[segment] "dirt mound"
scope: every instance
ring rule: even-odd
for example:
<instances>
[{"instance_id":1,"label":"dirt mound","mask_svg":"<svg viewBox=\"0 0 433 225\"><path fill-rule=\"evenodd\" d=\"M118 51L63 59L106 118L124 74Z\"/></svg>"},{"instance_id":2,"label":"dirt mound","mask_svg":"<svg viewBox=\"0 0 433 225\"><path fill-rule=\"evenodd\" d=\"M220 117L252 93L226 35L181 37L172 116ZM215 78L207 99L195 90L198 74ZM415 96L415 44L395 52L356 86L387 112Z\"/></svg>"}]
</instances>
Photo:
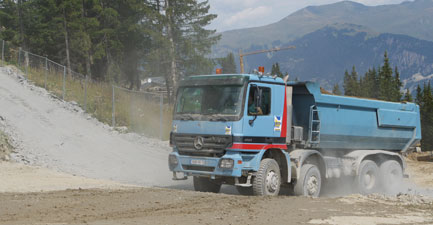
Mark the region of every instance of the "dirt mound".
<instances>
[{"instance_id":1,"label":"dirt mound","mask_svg":"<svg viewBox=\"0 0 433 225\"><path fill-rule=\"evenodd\" d=\"M413 152L408 155L407 158L411 160L418 161L422 161L433 162L433 152L431 151L428 151L424 152Z\"/></svg>"},{"instance_id":2,"label":"dirt mound","mask_svg":"<svg viewBox=\"0 0 433 225\"><path fill-rule=\"evenodd\" d=\"M13 140L17 140L15 154L10 154L13 160L27 164L45 167L58 171L90 178L110 180L125 183L147 186L169 186L181 184L171 181L172 175L168 169L167 162L168 155L171 150L167 142L130 133L120 133L108 125L97 121L74 104L55 98L44 89L36 86L23 79L20 72L11 67L0 67L0 115L5 119L4 123L5 131Z\"/></svg>"}]
</instances>

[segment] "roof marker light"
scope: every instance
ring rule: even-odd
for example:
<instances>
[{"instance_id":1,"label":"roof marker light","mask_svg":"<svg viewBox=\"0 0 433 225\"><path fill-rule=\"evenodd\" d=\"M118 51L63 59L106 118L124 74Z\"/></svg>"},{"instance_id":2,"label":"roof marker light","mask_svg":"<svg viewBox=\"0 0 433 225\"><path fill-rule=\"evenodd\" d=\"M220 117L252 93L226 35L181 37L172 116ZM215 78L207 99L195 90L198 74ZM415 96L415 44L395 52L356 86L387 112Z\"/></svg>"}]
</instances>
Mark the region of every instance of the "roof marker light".
<instances>
[{"instance_id":1,"label":"roof marker light","mask_svg":"<svg viewBox=\"0 0 433 225\"><path fill-rule=\"evenodd\" d=\"M263 74L264 74L264 70L265 71L263 66L259 66L258 71Z\"/></svg>"}]
</instances>

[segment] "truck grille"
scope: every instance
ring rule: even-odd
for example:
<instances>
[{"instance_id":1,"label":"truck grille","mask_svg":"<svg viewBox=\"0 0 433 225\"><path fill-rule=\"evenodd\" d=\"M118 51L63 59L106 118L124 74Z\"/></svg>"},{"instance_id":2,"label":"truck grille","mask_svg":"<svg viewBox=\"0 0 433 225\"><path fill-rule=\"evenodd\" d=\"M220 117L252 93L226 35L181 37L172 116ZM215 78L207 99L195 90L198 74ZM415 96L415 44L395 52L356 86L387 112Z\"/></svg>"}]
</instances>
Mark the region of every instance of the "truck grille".
<instances>
[{"instance_id":1,"label":"truck grille","mask_svg":"<svg viewBox=\"0 0 433 225\"><path fill-rule=\"evenodd\" d=\"M178 148L179 154L183 155L200 156L210 156L215 157L215 156L219 157L223 155L227 147L231 146L232 142L232 136L228 135L201 135L179 134L173 134L172 139L173 137L173 144ZM194 142L197 138L201 138L202 142L201 148L197 149L194 144Z\"/></svg>"},{"instance_id":2,"label":"truck grille","mask_svg":"<svg viewBox=\"0 0 433 225\"><path fill-rule=\"evenodd\" d=\"M204 171L208 172L212 172L216 169L213 167L198 166L188 165L182 165L182 167L186 170Z\"/></svg>"}]
</instances>

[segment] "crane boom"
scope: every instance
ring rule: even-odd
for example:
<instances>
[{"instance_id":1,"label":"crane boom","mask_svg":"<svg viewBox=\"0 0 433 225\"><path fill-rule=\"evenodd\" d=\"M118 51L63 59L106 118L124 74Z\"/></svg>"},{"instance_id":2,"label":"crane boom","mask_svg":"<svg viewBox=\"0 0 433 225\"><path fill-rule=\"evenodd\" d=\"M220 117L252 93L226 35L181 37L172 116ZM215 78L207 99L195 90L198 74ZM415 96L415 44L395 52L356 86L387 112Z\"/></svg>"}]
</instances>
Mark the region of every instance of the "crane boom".
<instances>
[{"instance_id":1,"label":"crane boom","mask_svg":"<svg viewBox=\"0 0 433 225\"><path fill-rule=\"evenodd\" d=\"M297 47L293 46L286 46L288 47L283 47L279 48L279 47L271 49L268 49L256 51L244 53L243 54L241 48L239 51L240 62L240 66L241 74L245 73L244 72L244 69L243 56L245 56L264 53L271 52L273 52L283 50L294 49Z\"/></svg>"}]
</instances>

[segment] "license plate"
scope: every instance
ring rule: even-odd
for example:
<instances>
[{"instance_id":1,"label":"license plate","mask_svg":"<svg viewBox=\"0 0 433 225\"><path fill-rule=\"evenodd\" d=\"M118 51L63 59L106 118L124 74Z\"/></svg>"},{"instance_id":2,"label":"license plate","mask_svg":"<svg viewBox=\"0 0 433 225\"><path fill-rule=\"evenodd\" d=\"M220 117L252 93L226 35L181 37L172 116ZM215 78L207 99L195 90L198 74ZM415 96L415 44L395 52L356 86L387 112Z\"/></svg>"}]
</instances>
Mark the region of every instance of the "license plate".
<instances>
[{"instance_id":1,"label":"license plate","mask_svg":"<svg viewBox=\"0 0 433 225\"><path fill-rule=\"evenodd\" d=\"M205 165L206 164L205 160L197 159L192 159L191 162L191 164L196 165Z\"/></svg>"}]
</instances>

